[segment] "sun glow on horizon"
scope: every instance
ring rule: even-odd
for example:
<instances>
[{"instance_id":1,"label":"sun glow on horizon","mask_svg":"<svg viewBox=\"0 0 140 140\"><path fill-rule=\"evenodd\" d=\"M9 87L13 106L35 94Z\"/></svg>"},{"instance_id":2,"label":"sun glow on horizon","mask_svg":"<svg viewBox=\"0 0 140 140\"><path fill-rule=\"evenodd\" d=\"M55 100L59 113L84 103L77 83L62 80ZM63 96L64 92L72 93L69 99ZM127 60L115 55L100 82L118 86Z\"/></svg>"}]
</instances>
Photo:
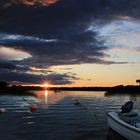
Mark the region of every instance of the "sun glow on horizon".
<instances>
[{"instance_id":1,"label":"sun glow on horizon","mask_svg":"<svg viewBox=\"0 0 140 140\"><path fill-rule=\"evenodd\" d=\"M48 88L53 86L47 82L46 82L40 86L43 86L41 87Z\"/></svg>"},{"instance_id":2,"label":"sun glow on horizon","mask_svg":"<svg viewBox=\"0 0 140 140\"><path fill-rule=\"evenodd\" d=\"M44 87L48 87L49 86L46 82L46 84L44 84Z\"/></svg>"}]
</instances>

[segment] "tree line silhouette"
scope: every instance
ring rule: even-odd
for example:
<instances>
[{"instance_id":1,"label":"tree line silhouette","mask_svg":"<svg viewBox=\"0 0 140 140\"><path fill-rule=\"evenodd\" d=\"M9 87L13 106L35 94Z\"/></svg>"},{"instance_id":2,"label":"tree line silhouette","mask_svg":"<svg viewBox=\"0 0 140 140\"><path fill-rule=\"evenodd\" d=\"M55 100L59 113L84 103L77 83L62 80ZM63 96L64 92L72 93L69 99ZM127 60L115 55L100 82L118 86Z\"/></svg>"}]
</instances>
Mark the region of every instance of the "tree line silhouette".
<instances>
[{"instance_id":1,"label":"tree line silhouette","mask_svg":"<svg viewBox=\"0 0 140 140\"><path fill-rule=\"evenodd\" d=\"M139 85L130 85L126 86L122 85L111 87L53 87L47 88L47 90L52 90L57 91L55 90L63 91L61 90L66 91L106 91L108 93L128 93L126 92L133 93L140 93L140 83L140 79L135 80L137 81L135 82L139 84ZM46 88L41 87L37 86L27 86L15 85L11 85L6 82L1 81L0 84L0 94L8 93L9 94L31 94L30 90L45 90Z\"/></svg>"},{"instance_id":2,"label":"tree line silhouette","mask_svg":"<svg viewBox=\"0 0 140 140\"><path fill-rule=\"evenodd\" d=\"M137 83L140 85L140 79L137 79L136 82Z\"/></svg>"}]
</instances>

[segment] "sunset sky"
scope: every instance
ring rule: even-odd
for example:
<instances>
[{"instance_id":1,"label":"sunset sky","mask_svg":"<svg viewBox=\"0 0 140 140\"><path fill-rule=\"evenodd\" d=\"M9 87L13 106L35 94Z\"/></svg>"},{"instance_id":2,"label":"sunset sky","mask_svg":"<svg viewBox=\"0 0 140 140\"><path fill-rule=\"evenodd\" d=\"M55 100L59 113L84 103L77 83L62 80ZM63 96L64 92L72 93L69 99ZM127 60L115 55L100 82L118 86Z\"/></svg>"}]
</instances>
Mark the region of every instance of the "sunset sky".
<instances>
[{"instance_id":1,"label":"sunset sky","mask_svg":"<svg viewBox=\"0 0 140 140\"><path fill-rule=\"evenodd\" d=\"M128 85L134 85L136 80L140 78L140 0L5 0L0 3L0 81L6 81L11 83L32 85L37 84L48 84L56 86L105 86Z\"/></svg>"}]
</instances>

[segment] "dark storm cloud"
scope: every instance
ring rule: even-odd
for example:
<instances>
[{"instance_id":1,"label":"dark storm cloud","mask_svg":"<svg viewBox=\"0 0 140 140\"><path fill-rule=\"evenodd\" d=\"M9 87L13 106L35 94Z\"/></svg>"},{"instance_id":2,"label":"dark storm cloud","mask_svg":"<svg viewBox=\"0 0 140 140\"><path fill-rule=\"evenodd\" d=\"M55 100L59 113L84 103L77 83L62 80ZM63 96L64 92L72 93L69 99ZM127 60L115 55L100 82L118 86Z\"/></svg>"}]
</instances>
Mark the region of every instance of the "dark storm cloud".
<instances>
[{"instance_id":1,"label":"dark storm cloud","mask_svg":"<svg viewBox=\"0 0 140 140\"><path fill-rule=\"evenodd\" d=\"M0 73L4 71L5 72L14 72L18 73L21 72L25 72L29 71L30 72L31 71L30 67L29 67L25 65L26 66L22 65L18 65L19 62L13 61L8 61L0 60ZM6 74L5 77L7 76Z\"/></svg>"},{"instance_id":2,"label":"dark storm cloud","mask_svg":"<svg viewBox=\"0 0 140 140\"><path fill-rule=\"evenodd\" d=\"M15 64L5 61L1 61L0 59L0 71L1 69L14 70L18 68L16 67Z\"/></svg>"},{"instance_id":3,"label":"dark storm cloud","mask_svg":"<svg viewBox=\"0 0 140 140\"><path fill-rule=\"evenodd\" d=\"M1 9L0 18L2 19L0 23L1 31L12 32L27 34L33 34L37 36L42 36L46 35L53 36L65 36L65 32L69 32L78 31L84 29L89 23L89 21L99 19L108 19L117 15L133 15L137 14L134 12L138 12L139 9L137 5L138 4L140 3L138 0L131 1L129 0L116 0L118 1L110 0L60 0L55 4L51 6L47 7L37 6L39 7L27 7L23 5L20 4L11 6L2 10Z\"/></svg>"},{"instance_id":4,"label":"dark storm cloud","mask_svg":"<svg viewBox=\"0 0 140 140\"><path fill-rule=\"evenodd\" d=\"M0 77L2 80L11 82L14 81L21 83L34 83L38 84L43 82L45 81L49 81L51 85L52 84L56 85L60 84L64 85L67 84L71 84L73 80L74 80L78 79L73 74L69 73L61 74L53 73L53 72L46 69L47 70L37 70L38 71L34 74L30 74L30 72L34 72L35 70L33 70L30 68L26 66L19 65L15 65L16 62L14 61L0 61ZM38 73L42 73L43 74L38 74ZM48 72L50 73L52 74L48 74ZM46 73L47 75L44 74Z\"/></svg>"},{"instance_id":5,"label":"dark storm cloud","mask_svg":"<svg viewBox=\"0 0 140 140\"><path fill-rule=\"evenodd\" d=\"M18 72L13 72L5 70L1 70L0 73L0 78L4 81L6 81L15 82L15 81L19 83L25 83L30 84L35 83L33 84L38 84L42 83L46 81L49 81L50 84L59 85L59 84L63 85L67 84L71 84L73 80L77 79L76 78L70 74L57 74L53 73L48 75L40 75L25 73L20 72L16 73Z\"/></svg>"},{"instance_id":6,"label":"dark storm cloud","mask_svg":"<svg viewBox=\"0 0 140 140\"><path fill-rule=\"evenodd\" d=\"M52 5L48 6L43 6L44 4L37 6L33 5L35 6L29 6L20 3L15 5L13 0L7 0L4 2L0 2L1 7L0 10L0 45L8 46L22 49L28 52L32 55L32 58L20 61L13 61L21 66L23 65L28 67L31 66L46 67L57 65L82 64L87 63L110 64L114 64L119 62L114 62L105 60L104 61L104 57L106 57L106 51L110 48L104 46L103 42L98 42L96 39L96 32L87 30L90 25L97 24L106 24L111 21L123 16L130 16L135 18L139 18L140 14L140 0L60 0L56 3ZM23 82L32 82L41 81L41 75L33 75L25 73L11 73L9 72L5 78L8 80L17 80ZM70 83L69 75L54 75L49 77L53 79L58 78L55 82L61 83ZM1 65L0 63L1 67L6 67L10 69L16 69L18 70L17 66L9 66L5 64ZM4 73L0 71L0 77L4 77L3 75ZM2 7L6 4L9 4L9 6ZM120 62L122 64L125 62Z\"/></svg>"},{"instance_id":7,"label":"dark storm cloud","mask_svg":"<svg viewBox=\"0 0 140 140\"><path fill-rule=\"evenodd\" d=\"M65 40L58 40L50 41L52 40L46 42L42 42L42 39L38 40L38 42L30 40L17 39L17 42L16 40L17 34L16 36L12 35L12 38L8 38L8 41L3 39L1 44L4 45L12 46L17 49L23 49L30 53L33 56L29 59L26 59L20 63L24 63L33 66L41 67L45 66L60 65L79 64L87 63L91 63L110 64L115 62L105 61L101 58L107 55L102 51L108 49L105 47L100 43L100 44L96 42L95 37L95 33L89 31L85 31L83 32L72 32L70 36L68 33L68 37L62 38Z\"/></svg>"},{"instance_id":8,"label":"dark storm cloud","mask_svg":"<svg viewBox=\"0 0 140 140\"><path fill-rule=\"evenodd\" d=\"M77 78L73 75L69 73L65 73L67 74L53 74L47 75L47 81L51 82L51 84L58 85L63 84L61 85L68 84L72 84L73 82L71 81L79 79Z\"/></svg>"}]
</instances>

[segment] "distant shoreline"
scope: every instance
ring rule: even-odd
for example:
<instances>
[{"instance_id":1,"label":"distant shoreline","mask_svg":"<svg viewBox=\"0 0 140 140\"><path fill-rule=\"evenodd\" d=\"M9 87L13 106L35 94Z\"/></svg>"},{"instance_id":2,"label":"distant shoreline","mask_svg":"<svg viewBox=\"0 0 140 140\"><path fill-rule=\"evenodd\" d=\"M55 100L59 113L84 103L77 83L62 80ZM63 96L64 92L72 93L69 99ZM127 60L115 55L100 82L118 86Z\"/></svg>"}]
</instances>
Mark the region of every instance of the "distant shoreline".
<instances>
[{"instance_id":1,"label":"distant shoreline","mask_svg":"<svg viewBox=\"0 0 140 140\"><path fill-rule=\"evenodd\" d=\"M131 85L127 86L119 85L120 86L110 87L55 87L45 88L41 87L29 86L20 86L4 87L0 87L0 94L5 93L9 93L9 94L13 93L18 94L33 94L29 91L38 90L51 90L56 92L65 91L104 91L108 94L117 93L140 93L140 86L129 86Z\"/></svg>"}]
</instances>

